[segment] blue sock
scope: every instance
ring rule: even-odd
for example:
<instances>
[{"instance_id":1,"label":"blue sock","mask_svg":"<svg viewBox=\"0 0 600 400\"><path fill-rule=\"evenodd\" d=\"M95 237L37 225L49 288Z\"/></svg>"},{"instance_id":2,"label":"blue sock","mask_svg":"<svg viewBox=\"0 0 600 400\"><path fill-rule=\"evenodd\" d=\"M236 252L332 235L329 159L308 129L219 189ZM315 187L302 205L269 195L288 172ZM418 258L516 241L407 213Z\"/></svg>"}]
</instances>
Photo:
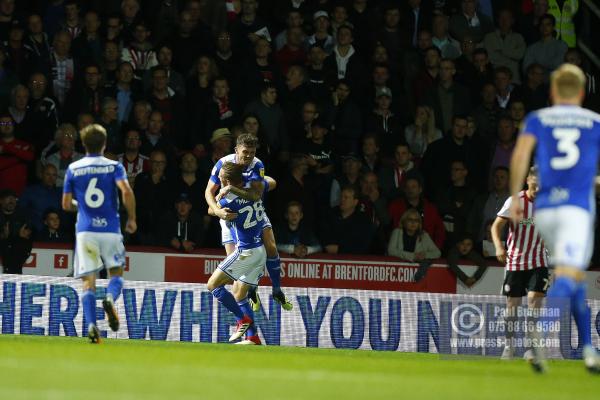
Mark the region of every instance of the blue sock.
<instances>
[{"instance_id":1,"label":"blue sock","mask_svg":"<svg viewBox=\"0 0 600 400\"><path fill-rule=\"evenodd\" d=\"M237 303L244 314L249 316L253 321L254 319L254 313L249 303L247 298ZM249 336L253 336L257 335L257 331L256 328L254 324L253 323L247 331L247 335Z\"/></svg>"},{"instance_id":2,"label":"blue sock","mask_svg":"<svg viewBox=\"0 0 600 400\"><path fill-rule=\"evenodd\" d=\"M96 293L90 290L86 290L81 296L81 300L83 309L84 317L88 324L92 324L96 325L97 321L96 316Z\"/></svg>"},{"instance_id":3,"label":"blue sock","mask_svg":"<svg viewBox=\"0 0 600 400\"><path fill-rule=\"evenodd\" d=\"M232 294L226 290L224 286L221 286L216 288L211 292L216 299L231 312L233 313L238 321L242 319L244 315L244 313L240 308Z\"/></svg>"},{"instance_id":4,"label":"blue sock","mask_svg":"<svg viewBox=\"0 0 600 400\"><path fill-rule=\"evenodd\" d=\"M571 310L577 326L578 330L580 343L584 346L588 346L591 345L591 313L586 301L586 282L579 282L571 300Z\"/></svg>"},{"instance_id":5,"label":"blue sock","mask_svg":"<svg viewBox=\"0 0 600 400\"><path fill-rule=\"evenodd\" d=\"M280 276L281 262L278 254L275 258L267 258L266 262L266 266L269 274L269 276L272 282L273 291L278 291L281 286Z\"/></svg>"},{"instance_id":6,"label":"blue sock","mask_svg":"<svg viewBox=\"0 0 600 400\"><path fill-rule=\"evenodd\" d=\"M124 281L122 277L120 276L114 276L110 278L107 289L107 293L111 294L115 302L119 297L121 293Z\"/></svg>"}]
</instances>

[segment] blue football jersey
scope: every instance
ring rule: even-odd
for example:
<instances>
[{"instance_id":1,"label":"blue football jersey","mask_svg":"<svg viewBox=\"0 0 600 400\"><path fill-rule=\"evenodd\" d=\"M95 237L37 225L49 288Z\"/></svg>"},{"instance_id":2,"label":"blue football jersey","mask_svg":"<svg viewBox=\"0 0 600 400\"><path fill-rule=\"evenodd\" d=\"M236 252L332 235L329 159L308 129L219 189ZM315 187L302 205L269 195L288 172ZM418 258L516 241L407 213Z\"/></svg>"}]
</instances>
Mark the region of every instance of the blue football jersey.
<instances>
[{"instance_id":1,"label":"blue football jersey","mask_svg":"<svg viewBox=\"0 0 600 400\"><path fill-rule=\"evenodd\" d=\"M537 141L536 160L539 171L540 191L536 198L535 205L537 209L547 208L568 205L580 207L588 211L594 211L594 179L597 172L600 141L600 115L578 106L572 105L558 105L533 112L526 117L521 134L535 136Z\"/></svg>"},{"instance_id":2,"label":"blue football jersey","mask_svg":"<svg viewBox=\"0 0 600 400\"><path fill-rule=\"evenodd\" d=\"M249 187L252 181L264 181L265 170L264 165L261 160L255 157L248 167L245 168L242 174L243 184L244 182L244 187ZM218 176L220 169L225 162L230 162L237 163L236 159L236 155L237 154L233 153L219 159L213 168L211 172L210 180L217 185L222 185Z\"/></svg>"},{"instance_id":3,"label":"blue football jersey","mask_svg":"<svg viewBox=\"0 0 600 400\"><path fill-rule=\"evenodd\" d=\"M110 160L101 156L87 156L70 164L65 175L63 193L71 193L78 204L78 214L76 228L76 232L103 232L120 233L119 200L117 181L128 179L124 168L119 162Z\"/></svg>"},{"instance_id":4,"label":"blue football jersey","mask_svg":"<svg viewBox=\"0 0 600 400\"><path fill-rule=\"evenodd\" d=\"M233 220L228 222L233 238L238 248L245 249L249 249L258 247L262 245L262 239L263 223L265 214L262 201L254 202L240 198L233 193L229 193L218 202L222 208L228 208L239 215Z\"/></svg>"}]
</instances>

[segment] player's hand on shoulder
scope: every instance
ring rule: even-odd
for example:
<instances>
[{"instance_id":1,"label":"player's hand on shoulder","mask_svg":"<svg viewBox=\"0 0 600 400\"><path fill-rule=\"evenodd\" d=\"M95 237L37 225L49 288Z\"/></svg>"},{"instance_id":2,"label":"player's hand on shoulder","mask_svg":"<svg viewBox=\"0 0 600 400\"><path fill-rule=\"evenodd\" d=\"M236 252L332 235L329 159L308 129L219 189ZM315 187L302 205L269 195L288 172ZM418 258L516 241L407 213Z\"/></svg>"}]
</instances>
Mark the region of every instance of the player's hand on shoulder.
<instances>
[{"instance_id":1,"label":"player's hand on shoulder","mask_svg":"<svg viewBox=\"0 0 600 400\"><path fill-rule=\"evenodd\" d=\"M225 220L229 221L234 219L236 218L238 214L232 211L231 209L227 208L221 208L218 213L218 217Z\"/></svg>"},{"instance_id":2,"label":"player's hand on shoulder","mask_svg":"<svg viewBox=\"0 0 600 400\"><path fill-rule=\"evenodd\" d=\"M125 231L128 233L132 234L136 232L137 228L137 224L135 220L128 219L125 227Z\"/></svg>"}]
</instances>

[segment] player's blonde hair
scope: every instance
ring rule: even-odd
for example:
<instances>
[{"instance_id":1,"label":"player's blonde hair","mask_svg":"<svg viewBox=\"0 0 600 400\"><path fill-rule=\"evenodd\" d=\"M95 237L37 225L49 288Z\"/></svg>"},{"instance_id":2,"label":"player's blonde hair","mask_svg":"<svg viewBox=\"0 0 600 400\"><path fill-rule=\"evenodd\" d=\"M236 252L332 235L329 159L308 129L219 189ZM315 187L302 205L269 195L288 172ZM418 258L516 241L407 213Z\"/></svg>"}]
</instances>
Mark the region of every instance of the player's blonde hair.
<instances>
[{"instance_id":1,"label":"player's blonde hair","mask_svg":"<svg viewBox=\"0 0 600 400\"><path fill-rule=\"evenodd\" d=\"M88 153L100 153L105 145L106 144L107 134L105 128L98 124L91 124L81 130L81 136L82 142L85 148Z\"/></svg>"},{"instance_id":2,"label":"player's blonde hair","mask_svg":"<svg viewBox=\"0 0 600 400\"><path fill-rule=\"evenodd\" d=\"M563 99L572 99L577 98L581 94L585 87L586 77L582 70L576 65L566 63L563 64L551 74L551 85L556 96Z\"/></svg>"},{"instance_id":3,"label":"player's blonde hair","mask_svg":"<svg viewBox=\"0 0 600 400\"><path fill-rule=\"evenodd\" d=\"M223 177L229 181L232 185L240 184L242 181L243 166L242 165L230 162L223 162L221 169L223 172Z\"/></svg>"}]
</instances>

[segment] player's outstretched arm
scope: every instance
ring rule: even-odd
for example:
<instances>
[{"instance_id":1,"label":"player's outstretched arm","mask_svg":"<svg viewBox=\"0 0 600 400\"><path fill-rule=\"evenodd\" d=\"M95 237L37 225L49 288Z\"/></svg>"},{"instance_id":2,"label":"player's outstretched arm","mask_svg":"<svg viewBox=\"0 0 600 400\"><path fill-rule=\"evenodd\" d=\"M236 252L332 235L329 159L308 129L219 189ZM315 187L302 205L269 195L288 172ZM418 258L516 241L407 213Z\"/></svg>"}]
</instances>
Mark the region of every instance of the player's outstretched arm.
<instances>
[{"instance_id":1,"label":"player's outstretched arm","mask_svg":"<svg viewBox=\"0 0 600 400\"><path fill-rule=\"evenodd\" d=\"M277 183L275 179L269 176L265 176L264 178L267 183L269 192L273 190L277 187Z\"/></svg>"},{"instance_id":2,"label":"player's outstretched arm","mask_svg":"<svg viewBox=\"0 0 600 400\"><path fill-rule=\"evenodd\" d=\"M525 132L520 134L515 145L510 163L510 187L511 195L513 199L511 211L511 218L519 220L523 211L519 209L519 202L517 197L519 192L522 188L528 171L530 167L531 156L536 144L536 139L534 135Z\"/></svg>"},{"instance_id":3,"label":"player's outstretched arm","mask_svg":"<svg viewBox=\"0 0 600 400\"><path fill-rule=\"evenodd\" d=\"M129 233L133 233L137 230L136 215L136 202L134 193L129 184L127 180L118 180L117 185L121 192L122 193L123 203L127 211L128 217L125 230Z\"/></svg>"}]
</instances>

